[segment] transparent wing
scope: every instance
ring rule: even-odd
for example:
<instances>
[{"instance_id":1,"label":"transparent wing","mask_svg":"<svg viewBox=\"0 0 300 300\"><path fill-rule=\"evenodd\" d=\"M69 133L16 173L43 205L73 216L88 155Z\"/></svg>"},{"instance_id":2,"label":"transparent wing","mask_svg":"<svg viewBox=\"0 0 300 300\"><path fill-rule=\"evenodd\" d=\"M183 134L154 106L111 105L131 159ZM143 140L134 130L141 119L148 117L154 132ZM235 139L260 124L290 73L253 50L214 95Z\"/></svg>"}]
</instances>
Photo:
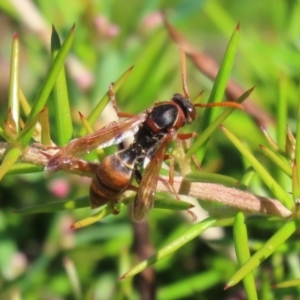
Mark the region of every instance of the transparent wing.
<instances>
[{"instance_id":1,"label":"transparent wing","mask_svg":"<svg viewBox=\"0 0 300 300\"><path fill-rule=\"evenodd\" d=\"M143 113L118 123L117 122L113 122L99 130L84 137L75 139L71 141L65 146L60 149L49 161L46 167L46 173L52 173L59 170L62 165L68 164L68 161L71 161L73 157L80 157L98 148L104 148L114 144L119 144L125 139L129 137L134 135L137 131L139 125L145 121L147 114Z\"/></svg>"},{"instance_id":2,"label":"transparent wing","mask_svg":"<svg viewBox=\"0 0 300 300\"><path fill-rule=\"evenodd\" d=\"M163 140L160 146L157 151L151 159L146 168L143 174L137 194L135 198L132 215L132 219L135 221L140 221L144 218L148 211L152 209L154 204L154 200L157 183L162 165L165 155L165 151L168 144L172 139L172 136L167 134Z\"/></svg>"}]
</instances>

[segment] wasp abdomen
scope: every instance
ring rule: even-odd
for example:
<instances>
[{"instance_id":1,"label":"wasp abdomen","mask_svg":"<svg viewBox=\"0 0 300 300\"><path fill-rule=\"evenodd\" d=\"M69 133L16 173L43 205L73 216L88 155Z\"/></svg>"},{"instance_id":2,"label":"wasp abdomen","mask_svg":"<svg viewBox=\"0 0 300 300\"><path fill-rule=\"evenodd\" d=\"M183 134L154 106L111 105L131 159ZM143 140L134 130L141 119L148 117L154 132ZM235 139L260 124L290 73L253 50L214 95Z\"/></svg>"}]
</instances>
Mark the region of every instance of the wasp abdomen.
<instances>
[{"instance_id":1,"label":"wasp abdomen","mask_svg":"<svg viewBox=\"0 0 300 300\"><path fill-rule=\"evenodd\" d=\"M95 175L92 181L90 189L90 199L91 207L95 208L105 204L109 201L117 201L119 196L124 192L129 185L131 181L133 176L134 164L137 158L137 153L140 149L133 148L129 148L118 152L112 155L105 157L99 166Z\"/></svg>"}]
</instances>

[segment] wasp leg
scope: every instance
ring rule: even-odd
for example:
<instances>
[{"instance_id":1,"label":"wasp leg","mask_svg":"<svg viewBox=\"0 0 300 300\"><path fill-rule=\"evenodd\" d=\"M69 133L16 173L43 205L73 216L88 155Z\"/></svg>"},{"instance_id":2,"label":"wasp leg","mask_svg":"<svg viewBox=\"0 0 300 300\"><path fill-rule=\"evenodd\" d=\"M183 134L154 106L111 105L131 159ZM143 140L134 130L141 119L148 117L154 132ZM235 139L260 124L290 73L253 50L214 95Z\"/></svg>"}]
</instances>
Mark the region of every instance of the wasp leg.
<instances>
[{"instance_id":1,"label":"wasp leg","mask_svg":"<svg viewBox=\"0 0 300 300\"><path fill-rule=\"evenodd\" d=\"M192 133L182 134L182 133L177 136L180 142L181 141L182 141L185 148L185 150L187 150L191 147L191 143L190 138L193 138L198 136L199 135L195 132L190 132ZM192 155L192 159L198 170L200 171L202 170L200 165L195 155L196 154Z\"/></svg>"},{"instance_id":2,"label":"wasp leg","mask_svg":"<svg viewBox=\"0 0 300 300\"><path fill-rule=\"evenodd\" d=\"M110 206L112 213L112 214L116 215L119 214L120 210L117 208L118 200L116 201L110 201L108 205ZM131 184L126 188L126 191L129 190L136 192L138 191L138 187L135 186Z\"/></svg>"},{"instance_id":3,"label":"wasp leg","mask_svg":"<svg viewBox=\"0 0 300 300\"><path fill-rule=\"evenodd\" d=\"M113 89L113 85L112 82L109 86L109 90L110 100L114 109L116 113L119 118L130 118L134 116L136 115L130 113L124 112L120 112L117 106L116 100L115 93Z\"/></svg>"},{"instance_id":4,"label":"wasp leg","mask_svg":"<svg viewBox=\"0 0 300 300\"><path fill-rule=\"evenodd\" d=\"M117 207L117 203L119 202L116 201L110 201L109 204L110 207L113 215L117 215L121 212L120 211Z\"/></svg>"},{"instance_id":5,"label":"wasp leg","mask_svg":"<svg viewBox=\"0 0 300 300\"><path fill-rule=\"evenodd\" d=\"M162 180L166 183L171 191L174 195L177 200L181 201L180 197L176 190L175 189L173 184L174 182L174 169L175 163L174 158L173 156L169 154L165 154L164 159L164 160L169 159L170 161L169 177L168 181L164 180L160 178ZM193 222L195 222L197 219L196 215L190 210L187 210L187 212L191 217Z\"/></svg>"}]
</instances>

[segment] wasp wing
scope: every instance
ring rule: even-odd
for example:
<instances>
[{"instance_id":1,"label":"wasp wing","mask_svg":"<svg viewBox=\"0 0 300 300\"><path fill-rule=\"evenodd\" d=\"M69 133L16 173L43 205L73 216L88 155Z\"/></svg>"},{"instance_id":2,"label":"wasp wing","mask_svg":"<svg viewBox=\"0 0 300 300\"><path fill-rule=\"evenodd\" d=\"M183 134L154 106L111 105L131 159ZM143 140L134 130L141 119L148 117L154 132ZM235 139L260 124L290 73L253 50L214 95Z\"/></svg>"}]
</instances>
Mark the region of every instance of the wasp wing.
<instances>
[{"instance_id":1,"label":"wasp wing","mask_svg":"<svg viewBox=\"0 0 300 300\"><path fill-rule=\"evenodd\" d=\"M159 177L159 175L165 155L165 151L168 144L172 139L172 135L166 134L161 143L159 147L154 155L150 160L142 176L138 191L135 198L133 207L132 218L135 221L141 221L145 216L153 207L156 188Z\"/></svg>"},{"instance_id":2,"label":"wasp wing","mask_svg":"<svg viewBox=\"0 0 300 300\"><path fill-rule=\"evenodd\" d=\"M133 135L137 132L139 125L145 121L147 113L143 113L136 116L134 116L121 122L113 122L99 130L84 137L78 138L71 141L65 146L60 149L49 161L46 167L46 173L53 173L57 171L63 167L61 166L68 165L72 161L73 157L79 157L92 151L98 148L104 148L114 144L119 144L125 139Z\"/></svg>"}]
</instances>

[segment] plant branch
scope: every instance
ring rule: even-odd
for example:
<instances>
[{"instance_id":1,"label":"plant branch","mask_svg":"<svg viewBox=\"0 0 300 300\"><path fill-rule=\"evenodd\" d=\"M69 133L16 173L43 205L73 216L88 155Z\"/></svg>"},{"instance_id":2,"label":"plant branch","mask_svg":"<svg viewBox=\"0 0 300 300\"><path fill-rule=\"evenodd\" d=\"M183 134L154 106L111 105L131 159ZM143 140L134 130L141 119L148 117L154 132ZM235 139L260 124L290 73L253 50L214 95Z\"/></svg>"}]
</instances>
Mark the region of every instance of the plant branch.
<instances>
[{"instance_id":1,"label":"plant branch","mask_svg":"<svg viewBox=\"0 0 300 300\"><path fill-rule=\"evenodd\" d=\"M207 202L219 203L249 214L254 214L271 216L275 216L283 218L287 218L291 216L292 212L285 207L280 201L271 198L259 196L234 188L227 187L220 184L211 183L191 182L185 181L183 177L175 177L174 180L173 186L177 193L200 199ZM157 191L168 192L169 189L164 182L158 181ZM169 179L165 178L163 179L167 180Z\"/></svg>"},{"instance_id":2,"label":"plant branch","mask_svg":"<svg viewBox=\"0 0 300 300\"><path fill-rule=\"evenodd\" d=\"M254 214L287 218L291 216L292 212L283 206L281 202L275 199L259 196L234 188L227 187L219 184L210 183L192 182L185 181L183 177L175 177L173 186L176 192L180 195L184 195L200 199L203 201L222 204L248 214ZM49 160L60 148L48 148L44 149L34 146L29 146L20 158L19 162L30 163L41 166L46 166ZM70 170L63 170L69 173L77 174L81 176L93 177L98 164L79 160L87 167L83 169L77 168ZM164 179L158 181L157 192L170 192L170 188L165 184L169 181L167 177L161 177ZM0 142L0 160L3 159L6 150L9 149L9 145L4 142Z\"/></svg>"}]
</instances>

